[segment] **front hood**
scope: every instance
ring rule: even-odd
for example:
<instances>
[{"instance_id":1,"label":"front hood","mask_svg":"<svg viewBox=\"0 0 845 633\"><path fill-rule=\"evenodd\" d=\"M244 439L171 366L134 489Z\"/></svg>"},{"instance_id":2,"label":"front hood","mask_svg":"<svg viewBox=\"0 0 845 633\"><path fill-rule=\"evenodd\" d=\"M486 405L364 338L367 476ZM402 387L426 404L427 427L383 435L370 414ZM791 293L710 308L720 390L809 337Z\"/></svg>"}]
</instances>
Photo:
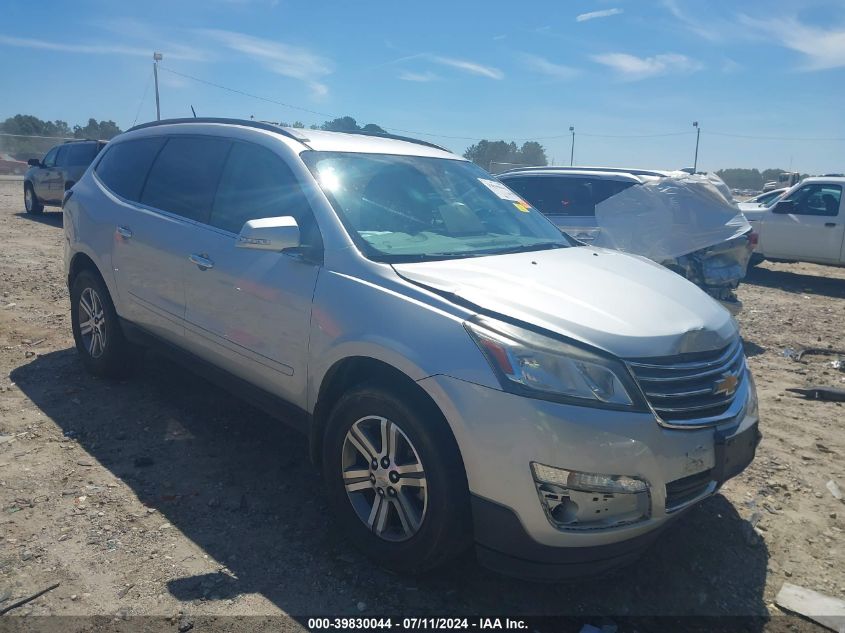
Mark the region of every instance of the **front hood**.
<instances>
[{"instance_id":1,"label":"front hood","mask_svg":"<svg viewBox=\"0 0 845 633\"><path fill-rule=\"evenodd\" d=\"M661 266L643 258L591 247L569 248L496 256L393 265L398 274L407 280L473 306L481 312L494 313L535 325L600 348L625 359L718 349L736 337L736 328L728 312L696 286Z\"/></svg>"}]
</instances>

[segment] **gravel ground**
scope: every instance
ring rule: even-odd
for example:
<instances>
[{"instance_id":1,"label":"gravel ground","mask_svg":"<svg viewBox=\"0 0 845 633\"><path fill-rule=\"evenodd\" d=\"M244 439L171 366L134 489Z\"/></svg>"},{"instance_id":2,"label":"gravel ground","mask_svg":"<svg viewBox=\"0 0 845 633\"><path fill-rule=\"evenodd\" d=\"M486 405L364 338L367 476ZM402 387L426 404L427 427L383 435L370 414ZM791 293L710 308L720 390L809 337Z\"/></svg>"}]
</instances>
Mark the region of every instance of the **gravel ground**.
<instances>
[{"instance_id":1,"label":"gravel ground","mask_svg":"<svg viewBox=\"0 0 845 633\"><path fill-rule=\"evenodd\" d=\"M845 269L802 264L762 264L738 291L746 307L739 319L759 391L764 438L753 465L716 495L685 514L636 565L604 578L565 584L539 585L498 576L479 568L471 554L442 570L417 578L391 576L361 557L335 528L302 436L158 356L148 355L133 379L115 384L86 376L72 347L67 292L62 277L60 212L28 217L23 211L20 182L0 182L0 435L0 607L59 581L59 587L12 613L19 615L127 615L188 616L293 614L301 624L315 614L469 614L484 613L592 615L777 615L773 600L784 580L840 598L845 594L844 507L825 486L832 478L845 491L844 404L802 400L785 392L786 387L819 384L845 387L845 374L829 365L833 357L811 357L801 364L783 356L783 348L845 348Z\"/></svg>"}]
</instances>

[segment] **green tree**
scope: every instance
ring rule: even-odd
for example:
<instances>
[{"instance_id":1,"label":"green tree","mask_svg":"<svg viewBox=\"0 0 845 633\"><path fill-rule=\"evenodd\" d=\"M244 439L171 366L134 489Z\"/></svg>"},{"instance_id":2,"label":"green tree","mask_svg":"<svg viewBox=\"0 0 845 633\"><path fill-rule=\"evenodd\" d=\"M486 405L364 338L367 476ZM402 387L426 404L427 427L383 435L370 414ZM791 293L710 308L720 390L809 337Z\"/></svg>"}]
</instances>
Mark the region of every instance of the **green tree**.
<instances>
[{"instance_id":1,"label":"green tree","mask_svg":"<svg viewBox=\"0 0 845 633\"><path fill-rule=\"evenodd\" d=\"M468 147L463 156L492 173L498 173L514 167L527 166L543 166L549 164L544 149L538 142L527 142L520 148L513 142L507 142L503 140L491 141L485 139Z\"/></svg>"},{"instance_id":2,"label":"green tree","mask_svg":"<svg viewBox=\"0 0 845 633\"><path fill-rule=\"evenodd\" d=\"M764 183L763 177L758 169L736 168L729 168L716 171L716 174L731 188L761 190Z\"/></svg>"},{"instance_id":3,"label":"green tree","mask_svg":"<svg viewBox=\"0 0 845 633\"><path fill-rule=\"evenodd\" d=\"M361 129L354 118L350 116L343 116L323 123L320 127L321 130L343 132L358 131Z\"/></svg>"},{"instance_id":4,"label":"green tree","mask_svg":"<svg viewBox=\"0 0 845 633\"><path fill-rule=\"evenodd\" d=\"M83 127L78 125L73 127L73 134L74 138L87 139L108 140L121 133L120 128L112 120L99 122L93 118L89 118L87 125Z\"/></svg>"},{"instance_id":5,"label":"green tree","mask_svg":"<svg viewBox=\"0 0 845 633\"><path fill-rule=\"evenodd\" d=\"M373 134L387 134L386 130L385 130L378 125L370 123L362 127L361 131Z\"/></svg>"}]
</instances>

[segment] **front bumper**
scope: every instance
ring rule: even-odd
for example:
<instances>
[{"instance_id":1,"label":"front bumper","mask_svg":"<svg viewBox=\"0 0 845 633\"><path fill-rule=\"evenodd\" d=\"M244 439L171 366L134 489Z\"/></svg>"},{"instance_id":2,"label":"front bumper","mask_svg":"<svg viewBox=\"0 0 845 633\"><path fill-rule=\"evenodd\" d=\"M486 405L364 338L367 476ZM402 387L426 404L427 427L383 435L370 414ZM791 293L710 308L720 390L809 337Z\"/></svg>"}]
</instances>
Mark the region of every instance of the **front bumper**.
<instances>
[{"instance_id":1,"label":"front bumper","mask_svg":"<svg viewBox=\"0 0 845 633\"><path fill-rule=\"evenodd\" d=\"M661 426L652 414L622 412L580 407L523 397L445 376L432 376L419 382L445 413L460 448L472 497L476 544L481 563L512 574L540 579L596 573L634 560L680 512L714 493L722 483L724 449L719 438L739 434L757 426L756 408L745 406L738 417L716 427L696 429L672 429ZM551 524L540 502L530 466L531 461L581 472L636 477L649 483L650 516L635 523L605 528L570 530L561 529ZM728 477L745 467L748 463L733 466ZM752 436L755 447L759 434L750 430L745 436Z\"/></svg>"}]
</instances>

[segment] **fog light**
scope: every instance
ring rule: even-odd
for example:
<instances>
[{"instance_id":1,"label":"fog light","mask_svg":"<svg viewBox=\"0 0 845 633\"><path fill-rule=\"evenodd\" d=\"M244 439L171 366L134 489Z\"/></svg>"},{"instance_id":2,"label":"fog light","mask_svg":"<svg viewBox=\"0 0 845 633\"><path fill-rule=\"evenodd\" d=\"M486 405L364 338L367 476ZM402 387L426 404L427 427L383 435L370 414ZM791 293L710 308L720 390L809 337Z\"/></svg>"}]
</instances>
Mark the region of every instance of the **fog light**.
<instances>
[{"instance_id":1,"label":"fog light","mask_svg":"<svg viewBox=\"0 0 845 633\"><path fill-rule=\"evenodd\" d=\"M650 498L648 484L643 480L627 476L586 473L558 468L532 462L531 466L540 501L550 522L559 529L569 530L605 528L628 524L647 519L650 513Z\"/></svg>"}]
</instances>

